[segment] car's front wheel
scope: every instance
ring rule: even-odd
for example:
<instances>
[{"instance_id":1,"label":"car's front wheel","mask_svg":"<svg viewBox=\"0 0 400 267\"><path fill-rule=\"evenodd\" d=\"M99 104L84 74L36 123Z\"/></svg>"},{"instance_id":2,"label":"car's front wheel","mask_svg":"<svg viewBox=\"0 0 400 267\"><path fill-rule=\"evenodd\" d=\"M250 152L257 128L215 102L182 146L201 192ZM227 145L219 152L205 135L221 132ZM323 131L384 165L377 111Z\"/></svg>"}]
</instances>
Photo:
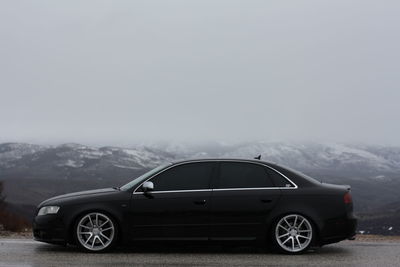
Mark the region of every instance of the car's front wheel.
<instances>
[{"instance_id":1,"label":"car's front wheel","mask_svg":"<svg viewBox=\"0 0 400 267\"><path fill-rule=\"evenodd\" d=\"M282 217L278 219L274 227L273 235L272 237L276 247L282 252L291 254L295 254L303 252L307 250L310 246L312 244L314 231L312 223L305 217L301 215L297 214L290 214Z\"/></svg>"},{"instance_id":2,"label":"car's front wheel","mask_svg":"<svg viewBox=\"0 0 400 267\"><path fill-rule=\"evenodd\" d=\"M86 251L95 252L101 252L110 249L116 242L118 229L116 224L113 219L109 216L103 213L99 212L92 212L85 214L78 219L75 228L75 236L77 243L80 247Z\"/></svg>"}]
</instances>

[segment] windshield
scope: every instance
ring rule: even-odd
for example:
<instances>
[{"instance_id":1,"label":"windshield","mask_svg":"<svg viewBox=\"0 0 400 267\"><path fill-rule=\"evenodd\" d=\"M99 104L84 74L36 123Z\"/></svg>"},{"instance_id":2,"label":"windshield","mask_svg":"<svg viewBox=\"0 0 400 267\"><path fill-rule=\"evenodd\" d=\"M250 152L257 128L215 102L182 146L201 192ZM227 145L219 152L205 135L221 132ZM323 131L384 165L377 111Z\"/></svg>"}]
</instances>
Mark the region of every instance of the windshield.
<instances>
[{"instance_id":1,"label":"windshield","mask_svg":"<svg viewBox=\"0 0 400 267\"><path fill-rule=\"evenodd\" d=\"M124 185L119 189L123 190L128 190L136 186L148 178L149 178L163 169L173 164L169 163L168 164L164 164L151 170L136 178L128 183Z\"/></svg>"}]
</instances>

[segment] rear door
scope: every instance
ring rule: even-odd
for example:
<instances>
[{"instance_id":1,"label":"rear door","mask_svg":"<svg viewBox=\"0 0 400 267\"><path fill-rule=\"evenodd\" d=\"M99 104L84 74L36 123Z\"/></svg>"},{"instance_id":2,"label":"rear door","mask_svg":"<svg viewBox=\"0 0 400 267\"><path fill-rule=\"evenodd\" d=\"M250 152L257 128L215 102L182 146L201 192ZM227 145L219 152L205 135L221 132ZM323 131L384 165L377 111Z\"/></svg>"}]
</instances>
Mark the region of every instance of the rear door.
<instances>
[{"instance_id":1,"label":"rear door","mask_svg":"<svg viewBox=\"0 0 400 267\"><path fill-rule=\"evenodd\" d=\"M144 194L140 188L133 194L130 210L131 216L131 226L133 239L199 240L207 240L209 235L209 205L211 195L210 182L212 176L216 165L214 162L196 162L181 164L173 167L161 173L149 180L154 183L154 190L148 193Z\"/></svg>"},{"instance_id":2,"label":"rear door","mask_svg":"<svg viewBox=\"0 0 400 267\"><path fill-rule=\"evenodd\" d=\"M227 162L220 162L217 179L213 184L213 190L211 200L210 214L211 222L211 234L210 238L213 240L252 240L265 235L266 219L268 214L275 206L280 196L280 192L279 188L275 187L267 173L265 167L259 164L244 162Z\"/></svg>"}]
</instances>

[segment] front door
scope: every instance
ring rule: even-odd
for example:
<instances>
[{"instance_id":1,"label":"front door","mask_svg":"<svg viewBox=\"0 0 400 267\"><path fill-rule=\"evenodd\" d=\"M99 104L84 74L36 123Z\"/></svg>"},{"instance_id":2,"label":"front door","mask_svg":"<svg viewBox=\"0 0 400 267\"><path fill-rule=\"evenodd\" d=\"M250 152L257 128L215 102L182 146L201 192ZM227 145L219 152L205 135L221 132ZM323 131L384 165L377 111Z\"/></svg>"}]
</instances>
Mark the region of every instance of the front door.
<instances>
[{"instance_id":1,"label":"front door","mask_svg":"<svg viewBox=\"0 0 400 267\"><path fill-rule=\"evenodd\" d=\"M144 193L140 187L133 193L130 208L130 220L133 239L153 239L176 240L207 240L209 235L209 207L211 194L210 183L216 164L212 162L191 162L173 166L159 174L149 180L154 183L154 190L149 192Z\"/></svg>"}]
</instances>

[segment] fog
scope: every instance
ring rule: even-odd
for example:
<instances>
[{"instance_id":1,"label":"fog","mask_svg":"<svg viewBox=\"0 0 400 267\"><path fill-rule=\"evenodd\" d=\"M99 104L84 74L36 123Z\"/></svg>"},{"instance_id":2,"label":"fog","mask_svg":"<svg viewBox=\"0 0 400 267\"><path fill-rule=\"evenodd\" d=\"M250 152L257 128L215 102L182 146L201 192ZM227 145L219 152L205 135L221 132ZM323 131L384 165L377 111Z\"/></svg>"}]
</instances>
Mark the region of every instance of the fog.
<instances>
[{"instance_id":1,"label":"fog","mask_svg":"<svg viewBox=\"0 0 400 267\"><path fill-rule=\"evenodd\" d=\"M0 6L0 142L12 141L46 143L76 142L92 144L124 144L162 140L193 142L207 141L234 142L261 140L294 140L348 142L400 145L399 101L400 23L400 2L396 1L173 1L94 1L1 1Z\"/></svg>"}]
</instances>

